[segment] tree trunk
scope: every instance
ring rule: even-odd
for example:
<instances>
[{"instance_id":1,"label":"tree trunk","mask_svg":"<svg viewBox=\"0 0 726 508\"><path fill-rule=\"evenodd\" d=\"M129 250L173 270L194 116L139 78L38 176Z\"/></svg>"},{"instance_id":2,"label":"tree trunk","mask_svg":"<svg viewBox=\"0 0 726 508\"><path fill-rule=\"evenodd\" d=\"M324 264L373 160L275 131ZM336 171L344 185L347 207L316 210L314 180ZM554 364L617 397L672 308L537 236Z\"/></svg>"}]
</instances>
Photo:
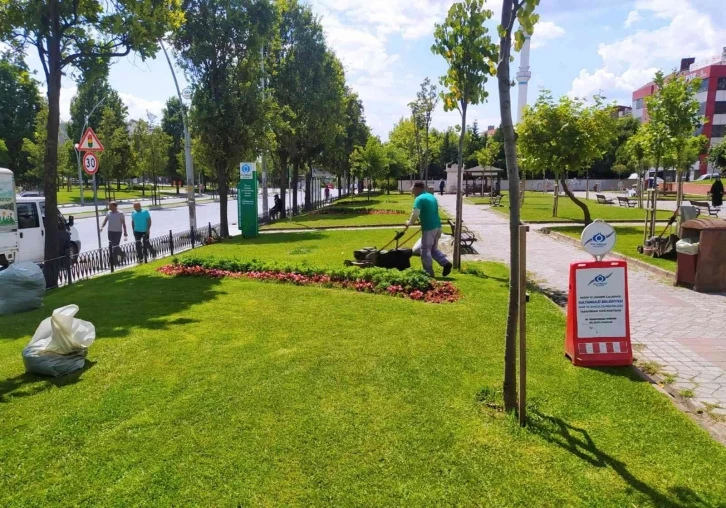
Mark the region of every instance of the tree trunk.
<instances>
[{"instance_id":1,"label":"tree trunk","mask_svg":"<svg viewBox=\"0 0 726 508\"><path fill-rule=\"evenodd\" d=\"M121 185L120 178L115 179L117 180L117 188L117 192L120 192L121 189L120 188Z\"/></svg>"},{"instance_id":2,"label":"tree trunk","mask_svg":"<svg viewBox=\"0 0 726 508\"><path fill-rule=\"evenodd\" d=\"M288 179L288 174L287 159L283 157L280 157L280 194L279 194L282 204L282 208L279 212L279 218L286 218L286 195Z\"/></svg>"},{"instance_id":3,"label":"tree trunk","mask_svg":"<svg viewBox=\"0 0 726 508\"><path fill-rule=\"evenodd\" d=\"M463 172L463 146L466 128L466 121L467 105L465 100L462 105L461 128L458 151L457 188L456 213L454 233L454 243L453 266L457 269L461 269L461 243L462 221L463 199L462 191L461 187L462 183L466 185L462 178Z\"/></svg>"},{"instance_id":4,"label":"tree trunk","mask_svg":"<svg viewBox=\"0 0 726 508\"><path fill-rule=\"evenodd\" d=\"M47 77L48 117L46 128L47 133L44 160L43 187L46 207L44 257L47 261L63 254L59 250L59 243L56 181L57 173L58 140L60 115L59 106L62 74L61 63L60 25L58 0L51 0L48 5L50 34L47 41L47 63L49 75ZM45 275L47 286L56 286L58 274L52 270L45 269ZM51 268L50 264L46 265Z\"/></svg>"},{"instance_id":5,"label":"tree trunk","mask_svg":"<svg viewBox=\"0 0 726 508\"><path fill-rule=\"evenodd\" d=\"M225 163L217 163L216 171L217 175L217 181L219 197L220 215L220 236L223 238L229 238L228 217L228 176ZM243 225L239 224L239 228Z\"/></svg>"},{"instance_id":6,"label":"tree trunk","mask_svg":"<svg viewBox=\"0 0 726 508\"><path fill-rule=\"evenodd\" d=\"M510 75L511 33L500 39L500 51L497 75L500 103L500 112L509 187L510 215L510 269L508 310L505 341L505 359L503 389L504 404L507 411L515 410L517 404L516 354L519 307L520 258L519 243L520 209L518 197L519 187L519 175L515 135L512 118L511 103L511 79ZM513 11L513 0L503 0L501 26L509 27Z\"/></svg>"},{"instance_id":7,"label":"tree trunk","mask_svg":"<svg viewBox=\"0 0 726 508\"><path fill-rule=\"evenodd\" d=\"M312 205L313 201L312 196L312 169L311 165L308 165L308 169L306 173L305 180L305 189L306 187L305 196L305 210L308 211L312 209Z\"/></svg>"},{"instance_id":8,"label":"tree trunk","mask_svg":"<svg viewBox=\"0 0 726 508\"><path fill-rule=\"evenodd\" d=\"M587 227L592 221L589 209L587 205L576 197L568 187L564 178L561 178L561 184L563 189L566 194L576 205L582 209L584 216L584 223Z\"/></svg>"},{"instance_id":9,"label":"tree trunk","mask_svg":"<svg viewBox=\"0 0 726 508\"><path fill-rule=\"evenodd\" d=\"M298 173L299 169L297 161L293 163L293 172L291 182L292 202L292 210L293 216L297 215L298 209Z\"/></svg>"},{"instance_id":10,"label":"tree trunk","mask_svg":"<svg viewBox=\"0 0 726 508\"><path fill-rule=\"evenodd\" d=\"M341 192L342 176L340 175L337 176L338 198L341 198Z\"/></svg>"}]
</instances>

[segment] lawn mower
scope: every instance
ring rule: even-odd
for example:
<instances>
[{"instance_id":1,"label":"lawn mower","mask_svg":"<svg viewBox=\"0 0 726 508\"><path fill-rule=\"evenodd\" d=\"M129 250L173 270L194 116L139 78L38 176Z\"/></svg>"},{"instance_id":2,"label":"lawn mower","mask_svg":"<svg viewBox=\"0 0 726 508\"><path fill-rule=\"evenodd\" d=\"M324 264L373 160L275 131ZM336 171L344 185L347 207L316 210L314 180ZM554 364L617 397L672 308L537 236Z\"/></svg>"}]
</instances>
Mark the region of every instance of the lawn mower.
<instances>
[{"instance_id":1,"label":"lawn mower","mask_svg":"<svg viewBox=\"0 0 726 508\"><path fill-rule=\"evenodd\" d=\"M679 239L678 235L673 234L669 234L668 237L664 237L665 232L670 228L677 219L679 210L676 210L670 218L667 224L659 236L653 236L646 240L643 245L637 247L637 251L642 254L648 255L655 258L662 258L675 260L677 256L675 246Z\"/></svg>"},{"instance_id":2,"label":"lawn mower","mask_svg":"<svg viewBox=\"0 0 726 508\"><path fill-rule=\"evenodd\" d=\"M402 247L417 235L421 230L416 231L401 243L400 240L405 234L405 230L396 233L393 239L386 244L381 250L374 247L366 247L354 251L354 256L355 260L344 260L345 266L357 266L362 268L375 267L403 270L410 268L411 265L410 260L413 254L412 249ZM394 249L386 250L393 242L397 243Z\"/></svg>"}]
</instances>

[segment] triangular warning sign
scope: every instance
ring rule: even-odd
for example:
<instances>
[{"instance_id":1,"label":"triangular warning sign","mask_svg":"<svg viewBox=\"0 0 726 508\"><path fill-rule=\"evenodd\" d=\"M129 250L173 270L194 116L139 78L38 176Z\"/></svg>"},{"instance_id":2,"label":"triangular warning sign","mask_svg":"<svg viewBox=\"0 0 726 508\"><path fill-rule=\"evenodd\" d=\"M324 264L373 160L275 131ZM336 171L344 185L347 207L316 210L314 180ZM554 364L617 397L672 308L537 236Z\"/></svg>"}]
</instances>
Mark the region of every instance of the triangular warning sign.
<instances>
[{"instance_id":1,"label":"triangular warning sign","mask_svg":"<svg viewBox=\"0 0 726 508\"><path fill-rule=\"evenodd\" d=\"M78 150L84 152L103 151L104 149L100 141L92 129L93 128L88 127L81 140L79 144Z\"/></svg>"}]
</instances>

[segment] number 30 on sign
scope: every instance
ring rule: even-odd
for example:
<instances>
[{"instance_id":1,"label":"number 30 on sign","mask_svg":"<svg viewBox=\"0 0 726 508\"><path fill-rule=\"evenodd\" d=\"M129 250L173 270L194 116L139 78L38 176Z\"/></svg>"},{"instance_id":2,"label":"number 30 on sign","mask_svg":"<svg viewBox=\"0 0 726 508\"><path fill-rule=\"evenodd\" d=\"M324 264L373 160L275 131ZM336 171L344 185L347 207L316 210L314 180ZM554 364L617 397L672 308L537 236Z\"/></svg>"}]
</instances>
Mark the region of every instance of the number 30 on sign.
<instances>
[{"instance_id":1,"label":"number 30 on sign","mask_svg":"<svg viewBox=\"0 0 726 508\"><path fill-rule=\"evenodd\" d=\"M96 154L92 152L88 152L83 155L83 167L85 172L89 175L93 175L97 172L99 167L99 163L98 158Z\"/></svg>"}]
</instances>

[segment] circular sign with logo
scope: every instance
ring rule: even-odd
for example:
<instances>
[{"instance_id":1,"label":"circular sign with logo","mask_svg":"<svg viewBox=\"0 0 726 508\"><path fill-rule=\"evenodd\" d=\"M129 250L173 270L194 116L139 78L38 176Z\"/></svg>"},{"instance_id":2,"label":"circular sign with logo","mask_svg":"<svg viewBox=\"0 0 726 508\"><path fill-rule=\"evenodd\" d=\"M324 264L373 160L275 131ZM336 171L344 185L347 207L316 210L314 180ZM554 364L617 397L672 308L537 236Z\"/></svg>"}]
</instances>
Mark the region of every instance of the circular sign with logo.
<instances>
[{"instance_id":1,"label":"circular sign with logo","mask_svg":"<svg viewBox=\"0 0 726 508\"><path fill-rule=\"evenodd\" d=\"M92 152L88 152L83 155L83 168L85 172L89 175L93 175L97 172L99 167L99 163L98 158L96 154Z\"/></svg>"},{"instance_id":2,"label":"circular sign with logo","mask_svg":"<svg viewBox=\"0 0 726 508\"><path fill-rule=\"evenodd\" d=\"M247 174L251 172L251 168L249 164L243 164L241 167L241 171L243 174Z\"/></svg>"},{"instance_id":3,"label":"circular sign with logo","mask_svg":"<svg viewBox=\"0 0 726 508\"><path fill-rule=\"evenodd\" d=\"M584 249L593 256L601 257L610 252L614 247L616 240L616 233L613 227L607 223L598 219L584 229L581 236L581 242Z\"/></svg>"},{"instance_id":4,"label":"circular sign with logo","mask_svg":"<svg viewBox=\"0 0 726 508\"><path fill-rule=\"evenodd\" d=\"M187 87L182 90L182 98L186 100L188 100L190 99L192 95L192 91L191 88Z\"/></svg>"}]
</instances>

